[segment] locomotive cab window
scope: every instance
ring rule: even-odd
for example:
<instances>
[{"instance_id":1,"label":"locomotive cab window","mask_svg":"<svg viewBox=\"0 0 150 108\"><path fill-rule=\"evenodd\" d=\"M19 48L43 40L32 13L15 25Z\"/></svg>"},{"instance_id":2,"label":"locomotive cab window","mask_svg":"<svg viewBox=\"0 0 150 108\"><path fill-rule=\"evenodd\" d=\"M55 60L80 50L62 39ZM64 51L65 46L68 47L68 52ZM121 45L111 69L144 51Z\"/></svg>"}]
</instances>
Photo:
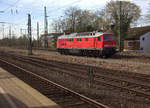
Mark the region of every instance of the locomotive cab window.
<instances>
[{"instance_id":1,"label":"locomotive cab window","mask_svg":"<svg viewBox=\"0 0 150 108\"><path fill-rule=\"evenodd\" d=\"M82 41L81 37L80 40L81 41Z\"/></svg>"},{"instance_id":2,"label":"locomotive cab window","mask_svg":"<svg viewBox=\"0 0 150 108\"><path fill-rule=\"evenodd\" d=\"M88 38L85 38L85 41L88 41Z\"/></svg>"},{"instance_id":3,"label":"locomotive cab window","mask_svg":"<svg viewBox=\"0 0 150 108\"><path fill-rule=\"evenodd\" d=\"M112 36L108 36L106 35L102 38L104 38L104 41L113 41L114 39L114 37Z\"/></svg>"}]
</instances>

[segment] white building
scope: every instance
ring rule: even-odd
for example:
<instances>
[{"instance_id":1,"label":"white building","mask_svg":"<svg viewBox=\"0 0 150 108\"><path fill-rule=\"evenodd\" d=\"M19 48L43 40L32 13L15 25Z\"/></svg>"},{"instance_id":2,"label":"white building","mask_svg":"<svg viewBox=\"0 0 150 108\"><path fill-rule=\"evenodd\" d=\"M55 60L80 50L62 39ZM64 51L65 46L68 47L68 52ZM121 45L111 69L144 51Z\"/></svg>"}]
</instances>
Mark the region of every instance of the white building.
<instances>
[{"instance_id":1,"label":"white building","mask_svg":"<svg viewBox=\"0 0 150 108\"><path fill-rule=\"evenodd\" d=\"M149 32L145 34L140 37L140 50L145 53L150 53L150 32Z\"/></svg>"}]
</instances>

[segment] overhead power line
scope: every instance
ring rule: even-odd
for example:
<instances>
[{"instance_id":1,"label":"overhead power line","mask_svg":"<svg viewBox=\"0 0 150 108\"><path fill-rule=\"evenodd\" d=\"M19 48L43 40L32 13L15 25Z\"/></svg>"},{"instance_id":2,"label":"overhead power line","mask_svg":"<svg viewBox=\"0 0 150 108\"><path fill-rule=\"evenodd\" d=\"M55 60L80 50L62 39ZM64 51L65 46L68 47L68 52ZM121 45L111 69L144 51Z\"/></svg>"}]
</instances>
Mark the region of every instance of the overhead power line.
<instances>
[{"instance_id":1,"label":"overhead power line","mask_svg":"<svg viewBox=\"0 0 150 108\"><path fill-rule=\"evenodd\" d=\"M0 11L0 13L4 13L4 11Z\"/></svg>"},{"instance_id":2,"label":"overhead power line","mask_svg":"<svg viewBox=\"0 0 150 108\"><path fill-rule=\"evenodd\" d=\"M65 8L74 4L77 3L81 2L83 0L77 0L73 2L65 5L59 8L53 10L47 11L52 13L53 12L59 11L61 9Z\"/></svg>"},{"instance_id":3,"label":"overhead power line","mask_svg":"<svg viewBox=\"0 0 150 108\"><path fill-rule=\"evenodd\" d=\"M47 13L51 13L59 11L62 9L66 8L66 7L70 6L70 7L74 4L81 2L83 0L77 0L68 4L64 5L61 7L51 10L47 11ZM42 15L44 14L42 14L37 18L44 17Z\"/></svg>"},{"instance_id":4,"label":"overhead power line","mask_svg":"<svg viewBox=\"0 0 150 108\"><path fill-rule=\"evenodd\" d=\"M3 10L4 12L11 8L16 6L21 0L17 0L16 2L12 4L8 7Z\"/></svg>"}]
</instances>

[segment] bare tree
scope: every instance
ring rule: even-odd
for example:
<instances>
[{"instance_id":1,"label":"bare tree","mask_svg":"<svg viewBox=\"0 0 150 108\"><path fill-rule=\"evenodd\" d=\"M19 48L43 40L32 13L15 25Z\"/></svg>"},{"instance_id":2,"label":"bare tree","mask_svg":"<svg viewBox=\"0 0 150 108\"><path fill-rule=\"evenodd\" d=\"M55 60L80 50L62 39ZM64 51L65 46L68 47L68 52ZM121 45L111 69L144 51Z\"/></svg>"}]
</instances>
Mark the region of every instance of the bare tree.
<instances>
[{"instance_id":1,"label":"bare tree","mask_svg":"<svg viewBox=\"0 0 150 108\"><path fill-rule=\"evenodd\" d=\"M67 22L67 26L71 31L72 32L76 31L75 30L75 27L77 18L77 14L79 9L76 7L72 7L68 8L65 12L65 14Z\"/></svg>"},{"instance_id":2,"label":"bare tree","mask_svg":"<svg viewBox=\"0 0 150 108\"><path fill-rule=\"evenodd\" d=\"M57 34L58 33L62 32L62 28L61 21L60 19L58 20L54 20L52 25L53 25L54 30Z\"/></svg>"}]
</instances>

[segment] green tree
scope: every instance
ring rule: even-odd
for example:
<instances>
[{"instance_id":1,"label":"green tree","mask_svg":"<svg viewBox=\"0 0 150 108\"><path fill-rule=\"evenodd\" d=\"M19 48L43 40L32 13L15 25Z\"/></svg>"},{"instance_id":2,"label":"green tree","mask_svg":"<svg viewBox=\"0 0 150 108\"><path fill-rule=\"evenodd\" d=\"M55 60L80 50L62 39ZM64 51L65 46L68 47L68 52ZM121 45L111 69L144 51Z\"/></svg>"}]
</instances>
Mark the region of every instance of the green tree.
<instances>
[{"instance_id":1,"label":"green tree","mask_svg":"<svg viewBox=\"0 0 150 108\"><path fill-rule=\"evenodd\" d=\"M128 30L130 27L130 25L139 19L141 11L139 7L140 6L138 6L135 4L128 1L122 1L121 9L122 9L121 11L122 13L120 13L120 5L120 1L109 1L111 2L107 3L105 10L106 13L109 18L110 20L111 18L111 23L115 25L114 29L113 30L114 33L117 37L118 35L118 30L120 26L119 27L120 23L120 14L121 14L121 20L122 18L121 23L122 21L121 26L121 35L122 41L124 40L127 35L128 31ZM123 47L123 42L122 45Z\"/></svg>"}]
</instances>

